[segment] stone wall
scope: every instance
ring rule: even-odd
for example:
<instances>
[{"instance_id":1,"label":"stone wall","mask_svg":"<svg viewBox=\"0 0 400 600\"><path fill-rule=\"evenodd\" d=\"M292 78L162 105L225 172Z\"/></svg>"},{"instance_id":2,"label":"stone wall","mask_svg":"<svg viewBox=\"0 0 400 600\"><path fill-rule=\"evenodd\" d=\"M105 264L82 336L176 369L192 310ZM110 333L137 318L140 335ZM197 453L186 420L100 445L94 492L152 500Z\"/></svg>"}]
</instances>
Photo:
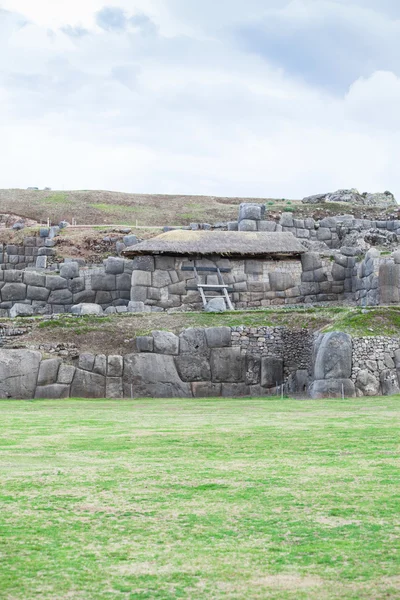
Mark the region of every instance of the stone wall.
<instances>
[{"instance_id":1,"label":"stone wall","mask_svg":"<svg viewBox=\"0 0 400 600\"><path fill-rule=\"evenodd\" d=\"M35 270L0 270L0 317L70 312L73 306L83 303L95 303L103 309L113 312L123 308L127 309L130 299L130 294L132 271L132 261L119 258L109 258L104 263L104 267L92 269L81 269L76 262L69 262L62 264L58 275L54 272Z\"/></svg>"},{"instance_id":2,"label":"stone wall","mask_svg":"<svg viewBox=\"0 0 400 600\"><path fill-rule=\"evenodd\" d=\"M178 336L170 332L156 331L148 336L136 337L136 352L124 356L83 354L66 358L48 358L33 350L0 350L0 398L65 398L69 397L108 398L166 397L234 397L249 396L260 397L281 394L328 398L400 394L400 338L380 337L352 338L347 334L338 332L316 335L306 330L294 331L284 327L236 327L194 328L185 330Z\"/></svg>"},{"instance_id":3,"label":"stone wall","mask_svg":"<svg viewBox=\"0 0 400 600\"><path fill-rule=\"evenodd\" d=\"M400 394L399 382L400 370L400 337L394 337L380 336L378 337L367 337L353 338L352 343L352 369L351 378L355 385L358 396L370 396Z\"/></svg>"},{"instance_id":4,"label":"stone wall","mask_svg":"<svg viewBox=\"0 0 400 600\"><path fill-rule=\"evenodd\" d=\"M282 392L285 385L292 392L305 393L310 378L313 334L304 331L294 332L284 328L241 328L218 327L209 329L196 328L184 330L179 336L169 332L155 331L152 335L136 338L136 353L120 356L82 354L74 360L66 362L61 358L43 358L40 352L28 350L0 350L0 398L55 398L78 397L103 398L164 397L264 396Z\"/></svg>"},{"instance_id":5,"label":"stone wall","mask_svg":"<svg viewBox=\"0 0 400 600\"><path fill-rule=\"evenodd\" d=\"M312 266L309 261L307 276L302 269L307 259L265 260L260 259L244 260L223 259L218 257L196 261L196 266L230 268L230 273L223 273L224 282L231 288L230 295L235 309L257 308L278 305L325 301L330 302L339 300L338 293L343 291L343 282L336 286L331 274L331 260L321 259L316 255L315 261ZM203 306L199 292L188 288L197 286L193 271L181 270L194 265L193 261L184 258L143 256L134 259L133 264L131 299L138 311L165 310L173 311L190 310L202 310ZM210 285L219 283L216 273L200 273L203 283Z\"/></svg>"},{"instance_id":6,"label":"stone wall","mask_svg":"<svg viewBox=\"0 0 400 600\"><path fill-rule=\"evenodd\" d=\"M326 217L320 220L315 220L311 218L295 218L292 212L284 212L278 221L266 218L265 205L249 204L241 204L238 221L227 223L227 228L231 230L248 231L285 231L290 232L296 237L305 242L324 242L330 249L337 249L344 245L343 241L353 234L357 234L371 230L377 235L389 233L400 235L400 220L382 220L358 219L351 215L346 215Z\"/></svg>"},{"instance_id":7,"label":"stone wall","mask_svg":"<svg viewBox=\"0 0 400 600\"><path fill-rule=\"evenodd\" d=\"M0 244L0 270L22 270L35 265L38 257L52 257L54 254L53 246L54 244L53 240L42 237L30 237L25 237L22 244Z\"/></svg>"}]
</instances>

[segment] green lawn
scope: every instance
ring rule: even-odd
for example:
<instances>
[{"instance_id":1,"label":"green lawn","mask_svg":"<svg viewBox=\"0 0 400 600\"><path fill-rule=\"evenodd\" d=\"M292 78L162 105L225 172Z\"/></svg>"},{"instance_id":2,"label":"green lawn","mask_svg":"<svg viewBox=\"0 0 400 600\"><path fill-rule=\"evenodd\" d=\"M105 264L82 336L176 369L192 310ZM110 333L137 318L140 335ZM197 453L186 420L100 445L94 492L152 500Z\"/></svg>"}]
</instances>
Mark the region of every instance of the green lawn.
<instances>
[{"instance_id":1,"label":"green lawn","mask_svg":"<svg viewBox=\"0 0 400 600\"><path fill-rule=\"evenodd\" d=\"M399 435L400 397L338 401L302 401L267 399L80 401L1 401L0 477L0 598L9 600L52 599L255 599L384 599L400 597L400 536Z\"/></svg>"}]
</instances>

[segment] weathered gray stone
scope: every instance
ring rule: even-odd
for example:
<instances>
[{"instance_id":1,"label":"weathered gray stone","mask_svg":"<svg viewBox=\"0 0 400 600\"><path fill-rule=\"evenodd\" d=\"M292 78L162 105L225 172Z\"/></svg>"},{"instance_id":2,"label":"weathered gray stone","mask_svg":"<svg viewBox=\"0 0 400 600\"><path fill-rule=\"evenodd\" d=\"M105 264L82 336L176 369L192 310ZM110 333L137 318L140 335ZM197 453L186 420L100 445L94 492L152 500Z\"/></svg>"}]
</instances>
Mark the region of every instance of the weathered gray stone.
<instances>
[{"instance_id":1,"label":"weathered gray stone","mask_svg":"<svg viewBox=\"0 0 400 600\"><path fill-rule=\"evenodd\" d=\"M222 389L221 393L222 397L232 398L245 397L250 397L251 395L250 390L250 386L245 383L222 383Z\"/></svg>"},{"instance_id":2,"label":"weathered gray stone","mask_svg":"<svg viewBox=\"0 0 400 600\"><path fill-rule=\"evenodd\" d=\"M96 355L94 364L93 368L93 372L105 376L107 373L107 358L105 355L99 354L97 355Z\"/></svg>"},{"instance_id":3,"label":"weathered gray stone","mask_svg":"<svg viewBox=\"0 0 400 600\"><path fill-rule=\"evenodd\" d=\"M27 299L32 300L47 302L48 299L51 291L44 287L40 287L28 286L27 289Z\"/></svg>"},{"instance_id":4,"label":"weathered gray stone","mask_svg":"<svg viewBox=\"0 0 400 600\"><path fill-rule=\"evenodd\" d=\"M290 273L278 272L270 272L269 275L269 280L270 286L272 291L284 291L293 287L294 287L295 283L293 277Z\"/></svg>"},{"instance_id":5,"label":"weathered gray stone","mask_svg":"<svg viewBox=\"0 0 400 600\"><path fill-rule=\"evenodd\" d=\"M154 352L161 354L173 355L177 355L179 352L179 338L174 334L170 332L162 331L153 331L152 335L154 343Z\"/></svg>"},{"instance_id":6,"label":"weathered gray stone","mask_svg":"<svg viewBox=\"0 0 400 600\"><path fill-rule=\"evenodd\" d=\"M80 398L105 398L106 388L105 384L106 380L104 376L90 372L86 370L77 369L71 386L71 397Z\"/></svg>"},{"instance_id":7,"label":"weathered gray stone","mask_svg":"<svg viewBox=\"0 0 400 600\"><path fill-rule=\"evenodd\" d=\"M131 286L131 282L132 276L130 272L126 272L124 273L116 276L116 286L118 291L125 290L130 290Z\"/></svg>"},{"instance_id":8,"label":"weathered gray stone","mask_svg":"<svg viewBox=\"0 0 400 600\"><path fill-rule=\"evenodd\" d=\"M352 345L351 336L342 332L334 332L320 335L316 341L315 348L314 376L316 380L333 379L350 379L351 375L352 359Z\"/></svg>"},{"instance_id":9,"label":"weathered gray stone","mask_svg":"<svg viewBox=\"0 0 400 600\"><path fill-rule=\"evenodd\" d=\"M124 258L110 257L104 261L105 270L106 274L110 274L114 275L121 274L124 272Z\"/></svg>"},{"instance_id":10,"label":"weathered gray stone","mask_svg":"<svg viewBox=\"0 0 400 600\"><path fill-rule=\"evenodd\" d=\"M190 328L185 330L179 335L180 343L180 350L181 354L185 353L198 354L208 354L208 348L206 338L205 330L201 328Z\"/></svg>"},{"instance_id":11,"label":"weathered gray stone","mask_svg":"<svg viewBox=\"0 0 400 600\"><path fill-rule=\"evenodd\" d=\"M253 203L241 203L239 209L239 222L246 220L261 220L262 216L265 211L265 205L261 205Z\"/></svg>"},{"instance_id":12,"label":"weathered gray stone","mask_svg":"<svg viewBox=\"0 0 400 600\"><path fill-rule=\"evenodd\" d=\"M96 292L91 290L86 289L81 292L73 294L73 304L76 305L84 303L86 304L90 304L94 303L96 295Z\"/></svg>"},{"instance_id":13,"label":"weathered gray stone","mask_svg":"<svg viewBox=\"0 0 400 600\"><path fill-rule=\"evenodd\" d=\"M158 270L174 270L175 268L175 258L172 256L156 256L155 259L155 269Z\"/></svg>"},{"instance_id":14,"label":"weathered gray stone","mask_svg":"<svg viewBox=\"0 0 400 600\"><path fill-rule=\"evenodd\" d=\"M213 298L208 301L206 306L204 310L209 313L221 313L226 311L226 306L225 301L223 297L219 298Z\"/></svg>"},{"instance_id":15,"label":"weathered gray stone","mask_svg":"<svg viewBox=\"0 0 400 600\"><path fill-rule=\"evenodd\" d=\"M23 272L21 271L9 270L11 271L5 271L4 274L4 281L7 283L22 283L23 281Z\"/></svg>"},{"instance_id":16,"label":"weathered gray stone","mask_svg":"<svg viewBox=\"0 0 400 600\"><path fill-rule=\"evenodd\" d=\"M152 276L152 284L151 282L152 287L159 288L166 287L170 285L172 283L171 278L168 271L156 270L151 274Z\"/></svg>"},{"instance_id":17,"label":"weathered gray stone","mask_svg":"<svg viewBox=\"0 0 400 600\"><path fill-rule=\"evenodd\" d=\"M238 231L238 222L236 221L230 221L232 222L228 222L228 231Z\"/></svg>"},{"instance_id":18,"label":"weathered gray stone","mask_svg":"<svg viewBox=\"0 0 400 600\"><path fill-rule=\"evenodd\" d=\"M185 382L200 381L206 381L211 380L211 372L209 360L203 355L199 354L195 356L192 354L181 354L176 357L175 362L180 378Z\"/></svg>"},{"instance_id":19,"label":"weathered gray stone","mask_svg":"<svg viewBox=\"0 0 400 600\"><path fill-rule=\"evenodd\" d=\"M70 386L57 383L43 386L36 387L35 398L38 399L60 399L69 398L70 394Z\"/></svg>"},{"instance_id":20,"label":"weathered gray stone","mask_svg":"<svg viewBox=\"0 0 400 600\"><path fill-rule=\"evenodd\" d=\"M302 264L302 268L304 272L313 271L318 269L322 267L322 262L320 256L316 253L312 252L309 252L302 254L301 259Z\"/></svg>"},{"instance_id":21,"label":"weathered gray stone","mask_svg":"<svg viewBox=\"0 0 400 600\"><path fill-rule=\"evenodd\" d=\"M257 222L258 221L245 219L245 220L240 221L238 225L238 231L257 231Z\"/></svg>"},{"instance_id":22,"label":"weathered gray stone","mask_svg":"<svg viewBox=\"0 0 400 600\"><path fill-rule=\"evenodd\" d=\"M81 292L85 290L85 279L82 277L78 277L68 281L68 287L70 291L74 294Z\"/></svg>"},{"instance_id":23,"label":"weathered gray stone","mask_svg":"<svg viewBox=\"0 0 400 600\"><path fill-rule=\"evenodd\" d=\"M206 328L205 332L207 344L209 348L216 348L227 347L231 345L231 329L228 327L215 327L211 328Z\"/></svg>"},{"instance_id":24,"label":"weathered gray stone","mask_svg":"<svg viewBox=\"0 0 400 600\"><path fill-rule=\"evenodd\" d=\"M283 227L288 227L290 228L294 227L293 213L290 212L286 212L281 215L280 221L280 225Z\"/></svg>"},{"instance_id":25,"label":"weathered gray stone","mask_svg":"<svg viewBox=\"0 0 400 600\"><path fill-rule=\"evenodd\" d=\"M138 352L153 352L154 350L154 338L151 336L137 336L136 339L136 347Z\"/></svg>"},{"instance_id":26,"label":"weathered gray stone","mask_svg":"<svg viewBox=\"0 0 400 600\"><path fill-rule=\"evenodd\" d=\"M30 399L34 398L39 368L41 360L41 353L28 350L6 350L0 350L0 398Z\"/></svg>"},{"instance_id":27,"label":"weathered gray stone","mask_svg":"<svg viewBox=\"0 0 400 600\"><path fill-rule=\"evenodd\" d=\"M60 272L60 276L66 279L71 279L79 277L79 266L77 262L69 262L61 265Z\"/></svg>"},{"instance_id":28,"label":"weathered gray stone","mask_svg":"<svg viewBox=\"0 0 400 600\"><path fill-rule=\"evenodd\" d=\"M128 312L136 313L147 312L151 312L151 308L150 306L146 306L143 301L137 301L131 300L128 304Z\"/></svg>"},{"instance_id":29,"label":"weathered gray stone","mask_svg":"<svg viewBox=\"0 0 400 600\"><path fill-rule=\"evenodd\" d=\"M114 274L105 274L103 275L97 274L92 276L91 285L92 283L92 289L98 291L116 291L116 278Z\"/></svg>"},{"instance_id":30,"label":"weathered gray stone","mask_svg":"<svg viewBox=\"0 0 400 600\"><path fill-rule=\"evenodd\" d=\"M272 388L281 385L283 381L283 363L282 359L272 356L262 357L261 364L261 386L265 388Z\"/></svg>"},{"instance_id":31,"label":"weathered gray stone","mask_svg":"<svg viewBox=\"0 0 400 600\"><path fill-rule=\"evenodd\" d=\"M330 229L328 228L322 228L320 227L317 231L317 240L322 241L326 241L331 240L332 236L332 233Z\"/></svg>"},{"instance_id":32,"label":"weathered gray stone","mask_svg":"<svg viewBox=\"0 0 400 600\"><path fill-rule=\"evenodd\" d=\"M191 388L192 386L192 391L193 397L198 398L204 398L217 397L221 396L222 384L218 383L213 383L208 381L206 382L193 382Z\"/></svg>"},{"instance_id":33,"label":"weathered gray stone","mask_svg":"<svg viewBox=\"0 0 400 600\"><path fill-rule=\"evenodd\" d=\"M35 266L36 264L36 268L41 269L46 269L47 267L47 256L37 256Z\"/></svg>"},{"instance_id":34,"label":"weathered gray stone","mask_svg":"<svg viewBox=\"0 0 400 600\"><path fill-rule=\"evenodd\" d=\"M127 248L128 247L138 244L137 236L132 234L130 234L123 237L123 242Z\"/></svg>"},{"instance_id":35,"label":"weathered gray stone","mask_svg":"<svg viewBox=\"0 0 400 600\"><path fill-rule=\"evenodd\" d=\"M380 303L383 304L400 303L400 298L399 290L400 284L400 265L395 264L393 261L386 261L379 266L379 279Z\"/></svg>"},{"instance_id":36,"label":"weathered gray stone","mask_svg":"<svg viewBox=\"0 0 400 600\"><path fill-rule=\"evenodd\" d=\"M122 377L106 377L106 398L113 399L121 399L124 397L123 386L123 382Z\"/></svg>"},{"instance_id":37,"label":"weathered gray stone","mask_svg":"<svg viewBox=\"0 0 400 600\"><path fill-rule=\"evenodd\" d=\"M356 388L362 392L363 396L375 396L379 395L380 389L380 384L378 380L367 370L362 370L357 373Z\"/></svg>"},{"instance_id":38,"label":"weathered gray stone","mask_svg":"<svg viewBox=\"0 0 400 600\"><path fill-rule=\"evenodd\" d=\"M396 371L388 369L380 372L380 380L382 392L383 395L396 395L400 394L399 382Z\"/></svg>"},{"instance_id":39,"label":"weathered gray stone","mask_svg":"<svg viewBox=\"0 0 400 600\"><path fill-rule=\"evenodd\" d=\"M103 310L101 306L97 304L91 303L79 303L81 304L71 306L71 313L79 315L92 315L99 316L103 315Z\"/></svg>"},{"instance_id":40,"label":"weathered gray stone","mask_svg":"<svg viewBox=\"0 0 400 600\"><path fill-rule=\"evenodd\" d=\"M154 271L155 267L155 264L154 257L150 256L138 256L134 258L133 263L133 270Z\"/></svg>"},{"instance_id":41,"label":"weathered gray stone","mask_svg":"<svg viewBox=\"0 0 400 600\"><path fill-rule=\"evenodd\" d=\"M95 359L95 355L94 355L90 353L81 353L79 357L78 368L87 371L92 371L94 366Z\"/></svg>"},{"instance_id":42,"label":"weathered gray stone","mask_svg":"<svg viewBox=\"0 0 400 600\"><path fill-rule=\"evenodd\" d=\"M213 382L228 382L230 383L243 382L245 375L245 360L239 347L232 347L230 348L214 348L211 350L210 363Z\"/></svg>"},{"instance_id":43,"label":"weathered gray stone","mask_svg":"<svg viewBox=\"0 0 400 600\"><path fill-rule=\"evenodd\" d=\"M34 309L32 305L28 304L27 304L15 303L10 310L10 316L11 318L22 317L26 317L33 316L34 312Z\"/></svg>"},{"instance_id":44,"label":"weathered gray stone","mask_svg":"<svg viewBox=\"0 0 400 600\"><path fill-rule=\"evenodd\" d=\"M46 288L50 289L51 291L58 290L66 289L68 287L68 283L66 279L59 276L55 276L49 275L51 276L46 276Z\"/></svg>"},{"instance_id":45,"label":"weathered gray stone","mask_svg":"<svg viewBox=\"0 0 400 600\"><path fill-rule=\"evenodd\" d=\"M124 375L123 380L125 397L192 397L190 385L181 381L177 372L173 357L168 355L154 354L150 353L148 354L136 354L126 355L124 359Z\"/></svg>"},{"instance_id":46,"label":"weathered gray stone","mask_svg":"<svg viewBox=\"0 0 400 600\"><path fill-rule=\"evenodd\" d=\"M1 296L2 302L17 302L21 300L26 300L26 292L27 288L25 284L19 283L6 283L1 290Z\"/></svg>"},{"instance_id":47,"label":"weathered gray stone","mask_svg":"<svg viewBox=\"0 0 400 600\"><path fill-rule=\"evenodd\" d=\"M115 378L122 377L123 373L123 357L119 355L109 355L107 363L107 376L110 378Z\"/></svg>"},{"instance_id":48,"label":"weathered gray stone","mask_svg":"<svg viewBox=\"0 0 400 600\"><path fill-rule=\"evenodd\" d=\"M37 385L41 386L45 386L53 384L57 382L58 374L59 369L61 361L58 359L50 359L46 360L42 360L39 370Z\"/></svg>"},{"instance_id":49,"label":"weathered gray stone","mask_svg":"<svg viewBox=\"0 0 400 600\"><path fill-rule=\"evenodd\" d=\"M341 398L342 394L346 398L355 397L356 393L354 383L349 379L329 379L325 380L317 380L312 383L310 390L311 398L317 399L320 398Z\"/></svg>"},{"instance_id":50,"label":"weathered gray stone","mask_svg":"<svg viewBox=\"0 0 400 600\"><path fill-rule=\"evenodd\" d=\"M261 232L275 232L277 229L277 223L274 221L260 221L258 225L258 230Z\"/></svg>"},{"instance_id":51,"label":"weathered gray stone","mask_svg":"<svg viewBox=\"0 0 400 600\"><path fill-rule=\"evenodd\" d=\"M29 286L40 287L44 287L46 283L46 276L41 274L34 271L26 271L23 275L23 280L25 284Z\"/></svg>"},{"instance_id":52,"label":"weathered gray stone","mask_svg":"<svg viewBox=\"0 0 400 600\"><path fill-rule=\"evenodd\" d=\"M151 279L152 273L146 271L136 270L132 272L131 285L135 287L138 286L151 286L152 284Z\"/></svg>"},{"instance_id":53,"label":"weathered gray stone","mask_svg":"<svg viewBox=\"0 0 400 600\"><path fill-rule=\"evenodd\" d=\"M131 301L137 303L144 303L147 299L147 297L148 287L144 286L135 286L131 288Z\"/></svg>"},{"instance_id":54,"label":"weathered gray stone","mask_svg":"<svg viewBox=\"0 0 400 600\"><path fill-rule=\"evenodd\" d=\"M67 289L58 289L51 292L47 302L50 304L63 305L67 304L72 305L73 303L73 296L71 291Z\"/></svg>"},{"instance_id":55,"label":"weathered gray stone","mask_svg":"<svg viewBox=\"0 0 400 600\"><path fill-rule=\"evenodd\" d=\"M76 368L74 366L63 363L61 363L59 367L58 374L58 383L62 384L69 385L72 383L75 373Z\"/></svg>"}]
</instances>

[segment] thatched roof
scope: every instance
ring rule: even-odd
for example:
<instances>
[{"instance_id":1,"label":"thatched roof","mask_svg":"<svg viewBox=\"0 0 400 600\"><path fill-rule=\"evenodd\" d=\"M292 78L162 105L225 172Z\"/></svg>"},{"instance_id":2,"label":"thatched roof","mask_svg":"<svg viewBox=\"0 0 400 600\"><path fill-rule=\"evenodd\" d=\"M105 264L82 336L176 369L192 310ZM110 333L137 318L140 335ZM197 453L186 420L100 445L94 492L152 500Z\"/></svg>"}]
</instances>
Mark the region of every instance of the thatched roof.
<instances>
[{"instance_id":1,"label":"thatched roof","mask_svg":"<svg viewBox=\"0 0 400 600\"><path fill-rule=\"evenodd\" d=\"M124 251L124 255L129 258L141 255L181 255L190 256L194 255L201 256L213 255L232 256L256 256L299 255L306 251L294 235L288 232L279 233L275 232L249 232L173 230L130 247Z\"/></svg>"}]
</instances>

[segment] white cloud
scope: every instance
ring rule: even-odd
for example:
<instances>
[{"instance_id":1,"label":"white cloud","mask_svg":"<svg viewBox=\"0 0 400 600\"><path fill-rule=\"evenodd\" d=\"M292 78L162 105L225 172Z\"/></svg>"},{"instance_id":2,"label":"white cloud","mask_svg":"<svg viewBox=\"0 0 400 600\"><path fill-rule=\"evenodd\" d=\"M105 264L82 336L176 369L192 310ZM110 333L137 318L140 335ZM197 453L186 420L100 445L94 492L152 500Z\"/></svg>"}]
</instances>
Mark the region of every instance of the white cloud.
<instances>
[{"instance_id":1,"label":"white cloud","mask_svg":"<svg viewBox=\"0 0 400 600\"><path fill-rule=\"evenodd\" d=\"M218 32L223 25L224 10L230 7L229 24L234 24L252 14L265 13L265 2L222 1L216 8L210 0L201 3L177 0L108 1L107 5L125 10L124 26L99 28L95 15L105 3L91 0L81 12L78 2L60 3L49 18L45 16L46 0L33 3L13 0L12 5L35 21L25 26L13 15L0 16L0 120L2 134L0 187L26 187L30 185L73 188L104 188L124 191L296 197L349 185L372 191L391 189L400 195L400 177L397 172L400 121L396 111L400 98L400 82L395 73L378 71L365 78L358 75L344 95L332 95L316 84L309 85L255 54L248 54L227 34ZM288 2L276 1L268 7L282 8Z\"/></svg>"}]
</instances>

